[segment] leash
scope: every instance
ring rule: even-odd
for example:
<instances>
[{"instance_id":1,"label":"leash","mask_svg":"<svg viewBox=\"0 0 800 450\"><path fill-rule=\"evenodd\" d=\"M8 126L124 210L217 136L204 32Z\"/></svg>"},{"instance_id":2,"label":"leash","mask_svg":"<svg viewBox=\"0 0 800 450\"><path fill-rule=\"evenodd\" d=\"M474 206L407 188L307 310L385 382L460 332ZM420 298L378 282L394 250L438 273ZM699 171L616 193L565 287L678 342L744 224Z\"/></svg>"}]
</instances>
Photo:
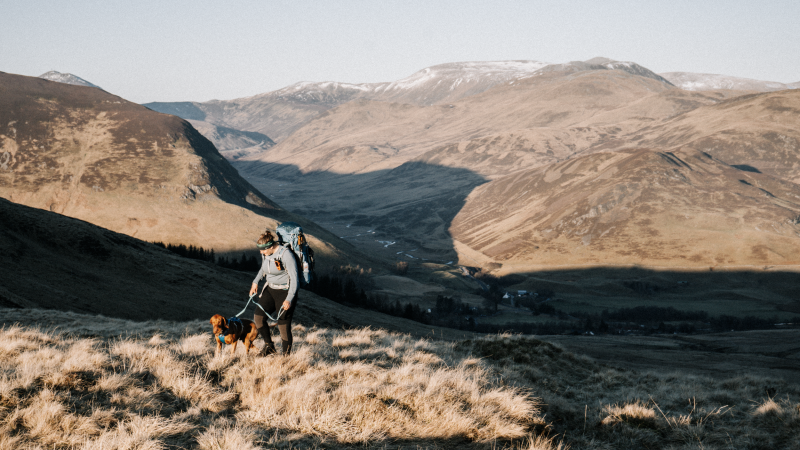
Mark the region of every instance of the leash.
<instances>
[{"instance_id":1,"label":"leash","mask_svg":"<svg viewBox=\"0 0 800 450\"><path fill-rule=\"evenodd\" d=\"M250 303L252 302L261 309L264 314L273 322L277 322L280 316L284 311L283 305L281 306L277 313L275 317L273 317L267 312L264 309L258 302L253 302L253 298L258 294L256 293L249 297L248 301L243 310L238 313L235 317L237 318L245 312L249 306ZM224 345L222 346L226 345L222 333L216 338ZM298 345L295 348L296 351L299 347Z\"/></svg>"},{"instance_id":2,"label":"leash","mask_svg":"<svg viewBox=\"0 0 800 450\"><path fill-rule=\"evenodd\" d=\"M278 312L274 318L268 313L264 309L258 302L253 302L253 299L258 293L251 295L248 301L243 310L236 314L236 317L238 317L244 313L247 309L250 303L252 302L261 309L268 318L273 322L277 322L282 312L284 312L283 306L281 306Z\"/></svg>"}]
</instances>

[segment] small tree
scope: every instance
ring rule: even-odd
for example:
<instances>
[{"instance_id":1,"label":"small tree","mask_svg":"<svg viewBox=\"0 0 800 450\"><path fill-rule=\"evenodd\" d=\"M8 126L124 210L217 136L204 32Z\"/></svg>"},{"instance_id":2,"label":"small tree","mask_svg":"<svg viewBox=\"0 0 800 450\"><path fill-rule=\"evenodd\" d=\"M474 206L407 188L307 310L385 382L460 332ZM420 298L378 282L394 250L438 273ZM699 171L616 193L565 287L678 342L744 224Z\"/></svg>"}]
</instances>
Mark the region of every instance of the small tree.
<instances>
[{"instance_id":1,"label":"small tree","mask_svg":"<svg viewBox=\"0 0 800 450\"><path fill-rule=\"evenodd\" d=\"M408 262L404 261L399 261L395 263L393 267L393 271L397 274L402 276L407 274L409 267L409 266Z\"/></svg>"}]
</instances>

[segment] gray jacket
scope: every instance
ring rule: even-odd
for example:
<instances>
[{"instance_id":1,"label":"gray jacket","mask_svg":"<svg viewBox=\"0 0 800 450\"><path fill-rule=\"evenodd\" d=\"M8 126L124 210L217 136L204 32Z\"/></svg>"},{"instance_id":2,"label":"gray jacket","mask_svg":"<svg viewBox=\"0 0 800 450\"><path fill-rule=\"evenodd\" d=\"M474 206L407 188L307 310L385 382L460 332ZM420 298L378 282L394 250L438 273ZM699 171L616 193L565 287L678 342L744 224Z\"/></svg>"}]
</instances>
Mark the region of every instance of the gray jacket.
<instances>
[{"instance_id":1,"label":"gray jacket","mask_svg":"<svg viewBox=\"0 0 800 450\"><path fill-rule=\"evenodd\" d=\"M274 289L288 290L286 301L292 304L295 298L298 286L298 269L295 257L289 249L281 244L278 249L271 255L263 257L262 265L253 282L256 286L263 277L267 280L262 291L268 286ZM276 261L280 261L282 268L278 269Z\"/></svg>"}]
</instances>

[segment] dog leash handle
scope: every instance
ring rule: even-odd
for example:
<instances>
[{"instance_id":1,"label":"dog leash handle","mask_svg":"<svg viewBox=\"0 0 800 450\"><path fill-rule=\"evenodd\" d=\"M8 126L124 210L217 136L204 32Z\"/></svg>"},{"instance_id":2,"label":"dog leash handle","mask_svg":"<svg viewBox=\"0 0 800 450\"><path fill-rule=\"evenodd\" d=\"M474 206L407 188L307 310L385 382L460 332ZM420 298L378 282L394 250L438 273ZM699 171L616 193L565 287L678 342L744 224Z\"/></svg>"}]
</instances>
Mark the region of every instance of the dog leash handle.
<instances>
[{"instance_id":1,"label":"dog leash handle","mask_svg":"<svg viewBox=\"0 0 800 450\"><path fill-rule=\"evenodd\" d=\"M255 294L251 295L246 305L245 305L244 309L237 314L236 315L237 318L244 313L247 309L250 303L257 293L253 293Z\"/></svg>"},{"instance_id":2,"label":"dog leash handle","mask_svg":"<svg viewBox=\"0 0 800 450\"><path fill-rule=\"evenodd\" d=\"M271 321L277 321L284 310L282 305L277 314L274 318L268 313L264 310L258 302L254 302L264 313ZM258 293L251 295L248 301L243 310L236 314L237 318L245 312L255 296Z\"/></svg>"}]
</instances>

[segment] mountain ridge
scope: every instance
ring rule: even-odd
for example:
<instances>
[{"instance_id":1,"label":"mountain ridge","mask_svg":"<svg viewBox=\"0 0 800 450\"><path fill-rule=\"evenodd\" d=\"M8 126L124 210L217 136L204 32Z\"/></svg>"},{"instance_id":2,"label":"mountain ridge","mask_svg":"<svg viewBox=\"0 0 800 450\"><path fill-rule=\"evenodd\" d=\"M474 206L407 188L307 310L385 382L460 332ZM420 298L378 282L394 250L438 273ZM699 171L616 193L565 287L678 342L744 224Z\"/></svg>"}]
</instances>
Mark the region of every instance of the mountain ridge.
<instances>
[{"instance_id":1,"label":"mountain ridge","mask_svg":"<svg viewBox=\"0 0 800 450\"><path fill-rule=\"evenodd\" d=\"M281 141L299 127L326 110L357 99L406 103L419 105L445 103L482 92L499 84L526 76L547 65L537 61L496 61L492 62L473 62L449 63L428 67L400 80L389 82L355 84L336 82L301 82L273 91L249 97L229 100L214 100L207 102L152 102L143 105L157 111L177 115L186 119L203 120L226 127L262 133L277 141ZM277 117L270 120L266 117Z\"/></svg>"},{"instance_id":2,"label":"mountain ridge","mask_svg":"<svg viewBox=\"0 0 800 450\"><path fill-rule=\"evenodd\" d=\"M484 184L472 192L450 228L453 237L469 257L502 264L505 272L523 272L537 266L634 264L679 267L761 264L798 265L800 260L794 256L800 248L797 238L800 228L794 220L800 211L800 186L766 175L735 168L694 149L667 152L650 149L629 149L608 153L600 152L577 157L541 168L522 171Z\"/></svg>"},{"instance_id":3,"label":"mountain ridge","mask_svg":"<svg viewBox=\"0 0 800 450\"><path fill-rule=\"evenodd\" d=\"M660 80L619 69L581 63L501 85L447 105L419 106L359 99L330 109L260 155L255 153L233 163L250 182L265 189L275 180L284 180L282 197L304 199L304 213L326 223L350 220L375 232L387 232L391 240L403 240L443 262L462 256L461 264L482 265L504 262L471 252L482 226L461 228L457 220L474 207L468 190L482 191L511 175L549 168L594 154L643 149L662 152L703 151L715 157L715 164L734 166L729 176L747 168L771 176L772 182L794 181L800 168L794 154L800 142L797 132L799 90L747 95L738 90L689 92ZM447 185L454 175L475 181L452 190ZM324 190L330 194L323 203L307 197L307 193ZM337 198L347 198L354 192L366 192L354 203L338 202ZM432 225L426 239L416 237L423 223ZM399 173L405 174L381 184L372 178ZM375 198L382 198L393 207L380 210L375 208ZM704 259L684 261L686 265L702 266L710 263ZM567 264L569 260L553 254L551 264ZM425 218L438 217L437 223L450 231L435 232L434 221ZM708 241L727 240L724 234L708 234ZM476 204L493 205L503 200L497 196ZM515 230L508 233L526 239L526 231ZM492 209L491 217L502 217L506 212ZM664 260L654 257L647 264L660 265ZM747 255L738 254L732 261L747 261ZM406 202L406 192L413 192L414 203ZM585 256L577 255L575 260L589 263ZM547 186L555 196L559 186ZM531 252L524 257L539 258Z\"/></svg>"},{"instance_id":4,"label":"mountain ridge","mask_svg":"<svg viewBox=\"0 0 800 450\"><path fill-rule=\"evenodd\" d=\"M747 91L766 92L789 89L795 89L799 87L800 83L790 83L790 84L724 75L686 72L669 72L658 74L682 89L692 91L700 91L726 89Z\"/></svg>"}]
</instances>

